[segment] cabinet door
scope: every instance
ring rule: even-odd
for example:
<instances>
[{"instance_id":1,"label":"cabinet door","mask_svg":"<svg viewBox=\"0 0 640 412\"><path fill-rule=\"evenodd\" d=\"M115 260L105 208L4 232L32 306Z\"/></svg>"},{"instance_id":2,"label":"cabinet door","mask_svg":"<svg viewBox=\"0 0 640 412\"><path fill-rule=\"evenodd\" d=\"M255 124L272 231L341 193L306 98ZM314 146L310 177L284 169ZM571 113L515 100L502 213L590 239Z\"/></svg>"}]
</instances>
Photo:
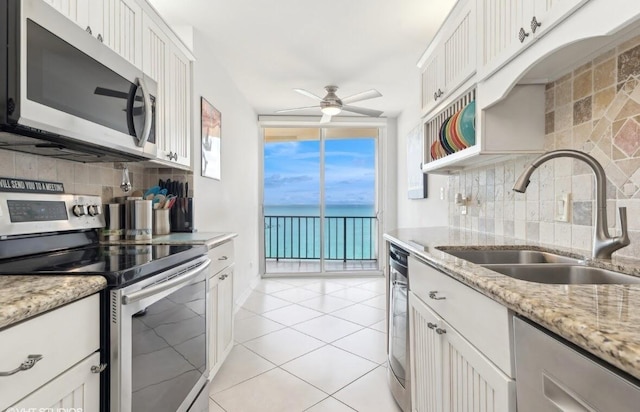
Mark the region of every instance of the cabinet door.
<instances>
[{"instance_id":1,"label":"cabinet door","mask_svg":"<svg viewBox=\"0 0 640 412\"><path fill-rule=\"evenodd\" d=\"M88 4L89 0L44 0L44 2L50 5L59 12L84 29L86 29L88 25Z\"/></svg>"},{"instance_id":2,"label":"cabinet door","mask_svg":"<svg viewBox=\"0 0 640 412\"><path fill-rule=\"evenodd\" d=\"M444 321L442 327L444 338L442 353L443 371L444 411L473 412L477 411L496 412L515 412L516 408L515 387L515 381L505 375L452 327Z\"/></svg>"},{"instance_id":3,"label":"cabinet door","mask_svg":"<svg viewBox=\"0 0 640 412\"><path fill-rule=\"evenodd\" d=\"M104 16L104 21L103 36L105 44L113 50L138 67L141 67L141 38L142 12L140 6L133 0L104 0L103 8Z\"/></svg>"},{"instance_id":4,"label":"cabinet door","mask_svg":"<svg viewBox=\"0 0 640 412\"><path fill-rule=\"evenodd\" d=\"M527 16L528 24L528 28L538 37L542 35L559 23L577 9L586 3L589 0L535 0L535 8L531 16Z\"/></svg>"},{"instance_id":5,"label":"cabinet door","mask_svg":"<svg viewBox=\"0 0 640 412\"><path fill-rule=\"evenodd\" d=\"M411 398L412 412L439 412L443 410L442 387L442 337L434 331L442 321L415 295L410 292L409 297L410 341Z\"/></svg>"},{"instance_id":6,"label":"cabinet door","mask_svg":"<svg viewBox=\"0 0 640 412\"><path fill-rule=\"evenodd\" d=\"M233 292L233 283L234 279L233 272L233 265L226 269L218 276L222 278L220 281L218 291L218 349L217 358L222 362L233 345L233 311L234 307Z\"/></svg>"},{"instance_id":7,"label":"cabinet door","mask_svg":"<svg viewBox=\"0 0 640 412\"><path fill-rule=\"evenodd\" d=\"M455 89L474 74L476 70L476 12L475 1L468 1L466 5L457 17L453 22L444 40L442 53L443 59L443 75L445 94L449 94L455 91Z\"/></svg>"},{"instance_id":8,"label":"cabinet door","mask_svg":"<svg viewBox=\"0 0 640 412\"><path fill-rule=\"evenodd\" d=\"M100 373L91 373L91 367L100 363L100 356L97 352L46 384L13 406L8 410L45 410L42 408L50 408L46 410L59 410L71 408L86 411L98 411L100 407Z\"/></svg>"},{"instance_id":9,"label":"cabinet door","mask_svg":"<svg viewBox=\"0 0 640 412\"><path fill-rule=\"evenodd\" d=\"M191 163L190 153L191 147L191 93L190 62L187 57L180 52L177 47L171 47L169 55L169 69L167 81L168 98L166 107L167 111L166 116L167 121L166 130L168 134L167 147L159 148L159 153L171 154L173 158L173 162L188 167ZM168 156L159 154L160 160L167 160Z\"/></svg>"},{"instance_id":10,"label":"cabinet door","mask_svg":"<svg viewBox=\"0 0 640 412\"><path fill-rule=\"evenodd\" d=\"M500 0L478 0L478 16L477 33L480 43L478 48L480 55L477 60L481 70L480 78L487 77L505 64L519 53L524 48L523 46L532 40L529 24L534 8L534 0L512 0L508 1ZM527 36L520 42L519 33L521 28Z\"/></svg>"},{"instance_id":11,"label":"cabinet door","mask_svg":"<svg viewBox=\"0 0 640 412\"><path fill-rule=\"evenodd\" d=\"M421 104L422 112L426 113L436 106L438 99L441 98L444 92L444 83L442 79L442 62L441 47L434 52L434 54L426 62L422 71L421 78Z\"/></svg>"},{"instance_id":12,"label":"cabinet door","mask_svg":"<svg viewBox=\"0 0 640 412\"><path fill-rule=\"evenodd\" d=\"M143 55L142 64L143 72L149 76L157 82L155 135L158 152L157 157L160 159L168 159L169 145L166 130L166 116L168 67L169 45L169 41L158 25L148 16L144 13L143 18L142 40L143 48Z\"/></svg>"}]
</instances>

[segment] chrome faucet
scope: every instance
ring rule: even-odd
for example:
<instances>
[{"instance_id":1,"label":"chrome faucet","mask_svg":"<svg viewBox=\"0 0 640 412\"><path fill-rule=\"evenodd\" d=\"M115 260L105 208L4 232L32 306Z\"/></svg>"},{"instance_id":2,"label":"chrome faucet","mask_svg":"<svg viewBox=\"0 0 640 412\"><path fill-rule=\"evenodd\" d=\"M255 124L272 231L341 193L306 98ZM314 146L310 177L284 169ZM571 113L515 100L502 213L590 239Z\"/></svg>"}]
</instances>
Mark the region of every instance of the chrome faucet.
<instances>
[{"instance_id":1,"label":"chrome faucet","mask_svg":"<svg viewBox=\"0 0 640 412\"><path fill-rule=\"evenodd\" d=\"M627 222L626 207L620 207L619 210L622 235L618 237L610 237L608 230L606 204L606 178L604 170L598 161L594 158L586 153L574 150L556 150L545 153L532 162L530 166L525 170L517 180L513 188L514 191L524 193L530 181L530 177L535 170L541 165L547 161L555 158L564 157L575 158L583 161L591 167L595 175L596 180L595 184L596 194L596 209L593 240L592 245L592 258L610 259L613 252L630 244L627 229Z\"/></svg>"}]
</instances>

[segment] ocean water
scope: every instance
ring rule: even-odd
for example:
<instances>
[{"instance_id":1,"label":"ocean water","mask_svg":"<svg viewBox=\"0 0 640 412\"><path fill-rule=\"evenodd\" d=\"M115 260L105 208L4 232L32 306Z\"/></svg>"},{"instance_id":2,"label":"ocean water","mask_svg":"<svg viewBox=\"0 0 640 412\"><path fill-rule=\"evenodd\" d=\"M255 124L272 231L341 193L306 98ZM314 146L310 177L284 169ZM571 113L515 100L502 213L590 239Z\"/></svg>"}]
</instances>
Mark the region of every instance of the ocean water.
<instances>
[{"instance_id":1,"label":"ocean water","mask_svg":"<svg viewBox=\"0 0 640 412\"><path fill-rule=\"evenodd\" d=\"M308 205L285 205L265 206L265 255L267 259L319 259L321 251L320 226L320 206ZM375 205L326 205L324 228L325 233L324 246L324 258L332 260L363 260L376 259L377 221L375 217Z\"/></svg>"}]
</instances>

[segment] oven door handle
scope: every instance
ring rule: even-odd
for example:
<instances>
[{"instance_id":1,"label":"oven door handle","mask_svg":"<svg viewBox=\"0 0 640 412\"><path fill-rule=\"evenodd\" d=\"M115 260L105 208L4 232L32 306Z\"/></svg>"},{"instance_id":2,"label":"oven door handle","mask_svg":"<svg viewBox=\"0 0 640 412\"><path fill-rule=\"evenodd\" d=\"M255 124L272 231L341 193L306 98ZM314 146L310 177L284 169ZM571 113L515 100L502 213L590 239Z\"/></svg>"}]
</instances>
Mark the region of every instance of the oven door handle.
<instances>
[{"instance_id":1,"label":"oven door handle","mask_svg":"<svg viewBox=\"0 0 640 412\"><path fill-rule=\"evenodd\" d=\"M209 267L211 260L207 258L202 265L199 266L186 272L180 276L159 284L151 286L136 292L131 293L122 297L122 302L124 305L131 304L164 291L188 282L196 277Z\"/></svg>"}]
</instances>

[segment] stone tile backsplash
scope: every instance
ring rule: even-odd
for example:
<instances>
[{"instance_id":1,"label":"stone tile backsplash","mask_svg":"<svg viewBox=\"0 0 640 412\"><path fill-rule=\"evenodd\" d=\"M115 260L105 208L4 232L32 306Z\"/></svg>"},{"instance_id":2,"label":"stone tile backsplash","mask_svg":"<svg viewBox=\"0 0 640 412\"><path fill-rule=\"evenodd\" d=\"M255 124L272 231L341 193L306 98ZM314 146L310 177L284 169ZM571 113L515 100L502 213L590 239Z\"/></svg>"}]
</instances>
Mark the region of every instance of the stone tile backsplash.
<instances>
[{"instance_id":1,"label":"stone tile backsplash","mask_svg":"<svg viewBox=\"0 0 640 412\"><path fill-rule=\"evenodd\" d=\"M115 163L95 163L87 164L63 160L52 159L46 157L4 150L0 150L0 177L15 177L60 182L64 184L66 193L98 195L102 197L103 203L111 202L114 197L126 196L131 194L123 192L120 188L122 176L122 170ZM158 183L159 179L171 179L190 183L190 187L193 188L193 175L189 172L171 168L144 168L141 163L125 163L129 167L132 190L143 190Z\"/></svg>"},{"instance_id":2,"label":"stone tile backsplash","mask_svg":"<svg viewBox=\"0 0 640 412\"><path fill-rule=\"evenodd\" d=\"M601 163L607 175L607 205L609 230L613 236L619 234L618 207L627 207L628 223L631 245L618 251L616 255L639 258L640 254L640 36L602 55L546 86L545 99L545 150L574 149L589 153ZM525 242L539 242L587 250L591 249L593 213L595 208L594 179L591 169L579 160L561 158L544 163L533 175L527 191L524 195L510 190L518 176L537 155L516 157L500 163L462 172L449 178L449 225L485 233L514 237ZM565 222L556 219L561 195L571 193L569 221ZM466 216L461 214L461 208L455 205L455 193L460 193L469 197Z\"/></svg>"}]
</instances>

